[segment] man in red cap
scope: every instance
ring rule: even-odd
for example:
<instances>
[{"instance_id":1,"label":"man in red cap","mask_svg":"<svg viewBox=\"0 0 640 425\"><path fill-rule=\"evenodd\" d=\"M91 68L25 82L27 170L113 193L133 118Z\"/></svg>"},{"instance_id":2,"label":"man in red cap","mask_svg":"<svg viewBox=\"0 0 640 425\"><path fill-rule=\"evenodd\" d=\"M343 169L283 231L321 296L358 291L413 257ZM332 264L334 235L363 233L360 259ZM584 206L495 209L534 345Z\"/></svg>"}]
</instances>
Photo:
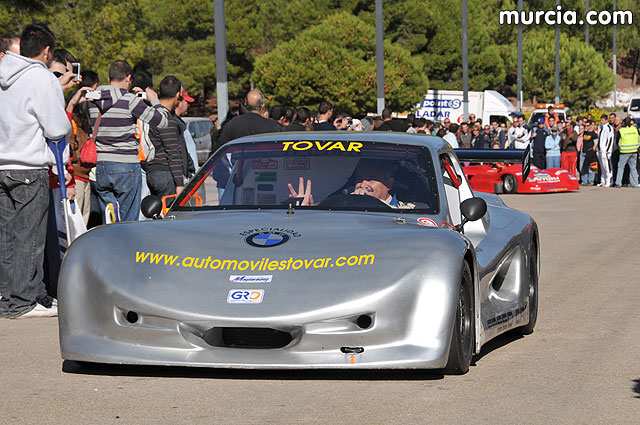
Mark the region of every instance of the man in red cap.
<instances>
[{"instance_id":1,"label":"man in red cap","mask_svg":"<svg viewBox=\"0 0 640 425\"><path fill-rule=\"evenodd\" d=\"M181 129L183 126L183 131L186 148L193 164L195 172L199 169L198 164L195 141L188 130L185 122L180 118L188 112L189 104L195 101L194 97L189 96L183 86L182 89L183 90L181 99L175 109L175 114L181 124Z\"/></svg>"},{"instance_id":2,"label":"man in red cap","mask_svg":"<svg viewBox=\"0 0 640 425\"><path fill-rule=\"evenodd\" d=\"M180 194L193 168L193 164L190 163L183 135L184 131L183 124L174 112L183 96L183 90L181 82L174 76L166 76L160 84L159 103L169 117L168 127L164 128L151 126L149 130L149 138L154 145L155 151L154 158L142 164L146 174L146 181L151 193L156 196L162 197L175 194Z\"/></svg>"}]
</instances>

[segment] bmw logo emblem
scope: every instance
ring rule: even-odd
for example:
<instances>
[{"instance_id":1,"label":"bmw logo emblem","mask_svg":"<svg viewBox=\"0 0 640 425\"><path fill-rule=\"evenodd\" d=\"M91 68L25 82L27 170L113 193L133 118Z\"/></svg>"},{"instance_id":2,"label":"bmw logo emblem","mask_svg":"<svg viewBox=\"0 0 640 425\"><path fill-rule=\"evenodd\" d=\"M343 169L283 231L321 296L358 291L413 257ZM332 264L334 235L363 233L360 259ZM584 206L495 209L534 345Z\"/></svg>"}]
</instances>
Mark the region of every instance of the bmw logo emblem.
<instances>
[{"instance_id":1,"label":"bmw logo emblem","mask_svg":"<svg viewBox=\"0 0 640 425\"><path fill-rule=\"evenodd\" d=\"M272 232L266 232L254 233L246 237L245 240L248 244L255 247L264 248L274 247L283 244L289 240L290 236L284 233L271 231Z\"/></svg>"}]
</instances>

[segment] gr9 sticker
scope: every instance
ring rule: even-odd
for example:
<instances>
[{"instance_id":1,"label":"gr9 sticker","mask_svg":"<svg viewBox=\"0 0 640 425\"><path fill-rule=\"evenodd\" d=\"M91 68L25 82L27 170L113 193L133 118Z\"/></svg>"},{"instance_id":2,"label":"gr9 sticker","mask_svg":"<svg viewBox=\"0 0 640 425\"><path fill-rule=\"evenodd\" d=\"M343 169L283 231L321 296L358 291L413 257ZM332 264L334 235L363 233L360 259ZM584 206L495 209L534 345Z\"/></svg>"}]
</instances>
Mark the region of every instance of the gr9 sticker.
<instances>
[{"instance_id":1,"label":"gr9 sticker","mask_svg":"<svg viewBox=\"0 0 640 425\"><path fill-rule=\"evenodd\" d=\"M233 289L229 291L227 299L227 303L261 303L264 297L264 289Z\"/></svg>"}]
</instances>

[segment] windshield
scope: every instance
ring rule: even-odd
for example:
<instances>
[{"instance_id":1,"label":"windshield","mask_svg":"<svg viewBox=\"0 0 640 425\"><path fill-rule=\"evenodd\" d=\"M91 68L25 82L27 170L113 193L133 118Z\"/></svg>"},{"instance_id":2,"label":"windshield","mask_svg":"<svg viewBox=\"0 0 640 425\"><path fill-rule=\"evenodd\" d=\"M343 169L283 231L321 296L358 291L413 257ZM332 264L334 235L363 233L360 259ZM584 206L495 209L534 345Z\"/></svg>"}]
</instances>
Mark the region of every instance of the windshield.
<instances>
[{"instance_id":1,"label":"windshield","mask_svg":"<svg viewBox=\"0 0 640 425\"><path fill-rule=\"evenodd\" d=\"M629 111L640 111L640 98L636 98L631 100L629 108Z\"/></svg>"},{"instance_id":2,"label":"windshield","mask_svg":"<svg viewBox=\"0 0 640 425\"><path fill-rule=\"evenodd\" d=\"M436 214L439 210L437 183L429 151L425 147L366 142L319 140L301 140L236 144L219 151L202 168L172 206L172 211L187 210L245 208L304 208L385 211L403 210L413 212Z\"/></svg>"}]
</instances>

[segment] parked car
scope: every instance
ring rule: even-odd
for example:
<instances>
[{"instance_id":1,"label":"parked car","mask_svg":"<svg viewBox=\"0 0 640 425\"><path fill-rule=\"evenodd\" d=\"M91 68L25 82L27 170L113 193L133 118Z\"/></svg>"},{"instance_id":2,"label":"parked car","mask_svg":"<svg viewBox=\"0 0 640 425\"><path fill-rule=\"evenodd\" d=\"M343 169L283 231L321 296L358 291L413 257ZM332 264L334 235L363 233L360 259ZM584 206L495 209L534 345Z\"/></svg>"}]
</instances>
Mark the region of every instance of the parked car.
<instances>
[{"instance_id":1,"label":"parked car","mask_svg":"<svg viewBox=\"0 0 640 425\"><path fill-rule=\"evenodd\" d=\"M211 138L210 133L213 123L209 118L199 117L184 117L183 120L184 120L191 135L195 142L198 162L198 165L202 165L208 158L211 150Z\"/></svg>"}]
</instances>

